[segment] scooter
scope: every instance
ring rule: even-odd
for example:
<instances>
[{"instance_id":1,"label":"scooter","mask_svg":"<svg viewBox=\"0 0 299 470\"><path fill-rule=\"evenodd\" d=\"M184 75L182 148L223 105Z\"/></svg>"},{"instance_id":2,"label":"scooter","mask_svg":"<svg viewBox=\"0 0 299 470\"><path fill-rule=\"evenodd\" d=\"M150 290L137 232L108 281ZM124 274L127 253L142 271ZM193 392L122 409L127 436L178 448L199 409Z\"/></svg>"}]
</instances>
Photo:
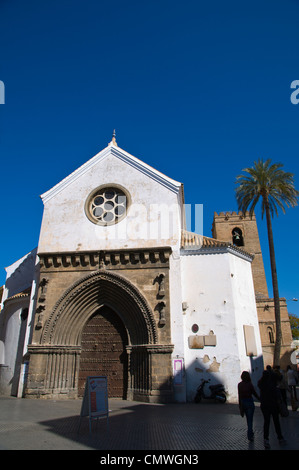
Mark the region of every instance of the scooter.
<instances>
[{"instance_id":1,"label":"scooter","mask_svg":"<svg viewBox=\"0 0 299 470\"><path fill-rule=\"evenodd\" d=\"M219 402L224 404L226 401L226 393L223 385L222 384L210 385L209 387L210 391L210 395L206 395L204 388L205 384L209 383L211 379L207 380L202 379L201 383L197 389L197 391L194 399L195 403L200 403L202 399L202 398L207 399L212 399Z\"/></svg>"}]
</instances>

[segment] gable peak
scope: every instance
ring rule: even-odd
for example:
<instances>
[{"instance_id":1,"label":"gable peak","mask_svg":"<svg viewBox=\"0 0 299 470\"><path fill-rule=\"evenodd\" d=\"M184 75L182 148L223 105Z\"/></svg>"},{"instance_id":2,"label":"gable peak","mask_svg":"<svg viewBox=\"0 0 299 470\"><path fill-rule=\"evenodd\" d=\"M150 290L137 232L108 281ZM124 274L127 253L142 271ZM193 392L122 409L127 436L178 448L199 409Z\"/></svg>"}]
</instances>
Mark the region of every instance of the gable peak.
<instances>
[{"instance_id":1,"label":"gable peak","mask_svg":"<svg viewBox=\"0 0 299 470\"><path fill-rule=\"evenodd\" d=\"M111 141L108 145L108 146L112 146L113 145L117 147L118 146L116 140L116 133L115 129L113 130L112 139Z\"/></svg>"}]
</instances>

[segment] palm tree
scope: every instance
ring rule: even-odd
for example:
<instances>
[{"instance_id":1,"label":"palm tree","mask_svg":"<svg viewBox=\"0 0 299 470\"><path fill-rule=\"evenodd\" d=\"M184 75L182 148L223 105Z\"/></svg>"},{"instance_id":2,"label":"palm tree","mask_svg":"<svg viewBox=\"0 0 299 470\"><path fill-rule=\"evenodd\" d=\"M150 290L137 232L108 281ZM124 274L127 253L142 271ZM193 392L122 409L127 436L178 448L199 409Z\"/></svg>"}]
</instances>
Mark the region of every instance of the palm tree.
<instances>
[{"instance_id":1,"label":"palm tree","mask_svg":"<svg viewBox=\"0 0 299 470\"><path fill-rule=\"evenodd\" d=\"M272 223L271 217L278 214L278 207L285 213L285 206L290 207L296 206L299 193L294 186L294 175L281 169L283 165L280 163L271 163L270 158L265 161L260 159L254 163L253 168L246 168L242 170L246 174L237 176L237 180L236 197L238 205L238 209L244 213L248 210L251 218L258 201L261 199L262 218L266 212L266 216L271 268L275 314L276 336L274 351L273 365L278 365L280 361L281 344L282 340L279 293L274 246Z\"/></svg>"}]
</instances>

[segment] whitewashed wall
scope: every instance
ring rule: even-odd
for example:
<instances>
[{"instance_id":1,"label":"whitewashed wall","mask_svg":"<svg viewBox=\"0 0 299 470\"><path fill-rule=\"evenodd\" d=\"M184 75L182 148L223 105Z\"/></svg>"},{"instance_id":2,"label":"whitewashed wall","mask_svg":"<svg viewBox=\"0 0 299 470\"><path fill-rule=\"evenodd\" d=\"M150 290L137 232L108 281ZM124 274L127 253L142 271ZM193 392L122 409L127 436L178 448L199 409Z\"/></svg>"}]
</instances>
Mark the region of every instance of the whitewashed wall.
<instances>
[{"instance_id":1,"label":"whitewashed wall","mask_svg":"<svg viewBox=\"0 0 299 470\"><path fill-rule=\"evenodd\" d=\"M185 360L185 345L186 341L185 334L185 319L182 306L183 300L182 293L182 275L181 271L182 265L179 251L174 251L170 259L170 274L169 278L170 288L170 301L171 323L171 340L174 347L172 358L174 379L173 381L174 397L175 401L181 403L186 402L186 383ZM182 371L176 369L176 364L182 367ZM178 376L178 380L176 382L176 376Z\"/></svg>"},{"instance_id":2,"label":"whitewashed wall","mask_svg":"<svg viewBox=\"0 0 299 470\"><path fill-rule=\"evenodd\" d=\"M0 370L0 395L9 396L11 395L18 396L20 374L22 369L22 362L24 342L27 321L21 319L22 310L29 307L29 297L23 299L21 298L10 302L5 309L4 323L2 323L3 340L2 345L2 350Z\"/></svg>"},{"instance_id":3,"label":"whitewashed wall","mask_svg":"<svg viewBox=\"0 0 299 470\"><path fill-rule=\"evenodd\" d=\"M184 316L185 356L187 400L193 400L196 389L202 378L211 378L211 383L223 382L228 393L230 402L237 402L237 386L242 371L247 370L258 375L262 373L262 352L250 263L232 253L218 253L213 254L195 254L182 256L181 260L182 282L182 299L189 304ZM216 346L206 346L202 349L190 349L188 345L188 337L194 335L191 329L193 324L198 324L199 328L198 335L208 335L212 329L216 337ZM257 356L251 359L246 353L243 325L250 325L254 327L255 338L257 349Z\"/></svg>"},{"instance_id":4,"label":"whitewashed wall","mask_svg":"<svg viewBox=\"0 0 299 470\"><path fill-rule=\"evenodd\" d=\"M33 300L35 291L37 262L36 249L35 249L10 266L6 268L7 275L2 298L0 317L0 395L8 395L22 396L22 374L24 365L22 361L29 341L32 323ZM25 296L18 296L16 295L33 286L31 293ZM28 308L28 318L23 320L21 317L23 310Z\"/></svg>"},{"instance_id":5,"label":"whitewashed wall","mask_svg":"<svg viewBox=\"0 0 299 470\"><path fill-rule=\"evenodd\" d=\"M9 266L5 268L6 274L6 279L2 297L1 302L1 309L3 308L3 304L6 299L15 295L30 287L34 276L37 249L34 249L15 262Z\"/></svg>"}]
</instances>

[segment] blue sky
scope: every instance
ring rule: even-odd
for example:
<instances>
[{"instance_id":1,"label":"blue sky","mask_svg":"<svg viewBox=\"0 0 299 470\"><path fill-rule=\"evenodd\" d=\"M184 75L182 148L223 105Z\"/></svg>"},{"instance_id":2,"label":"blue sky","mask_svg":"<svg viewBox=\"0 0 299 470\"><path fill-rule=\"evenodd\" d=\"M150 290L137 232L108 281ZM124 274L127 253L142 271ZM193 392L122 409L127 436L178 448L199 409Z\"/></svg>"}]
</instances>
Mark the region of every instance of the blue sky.
<instances>
[{"instance_id":1,"label":"blue sky","mask_svg":"<svg viewBox=\"0 0 299 470\"><path fill-rule=\"evenodd\" d=\"M184 183L186 204L204 204L204 235L210 236L214 212L237 210L234 189L236 176L258 158L269 158L284 165L284 169L295 174L296 187L299 188L299 105L291 104L291 81L299 80L298 29L299 5L298 0L270 0L243 2L232 0L198 1L72 0L47 1L31 0L0 0L0 80L5 84L5 104L0 106L0 132L2 224L1 230L0 283L6 281L4 268L37 246L43 207L39 195L45 192L107 145L115 127L119 146L172 178ZM298 258L299 208L295 207L273 220L280 294L288 299L299 297L298 278ZM256 211L270 294L272 292L265 222ZM289 302L289 311L299 315L299 302Z\"/></svg>"}]
</instances>

